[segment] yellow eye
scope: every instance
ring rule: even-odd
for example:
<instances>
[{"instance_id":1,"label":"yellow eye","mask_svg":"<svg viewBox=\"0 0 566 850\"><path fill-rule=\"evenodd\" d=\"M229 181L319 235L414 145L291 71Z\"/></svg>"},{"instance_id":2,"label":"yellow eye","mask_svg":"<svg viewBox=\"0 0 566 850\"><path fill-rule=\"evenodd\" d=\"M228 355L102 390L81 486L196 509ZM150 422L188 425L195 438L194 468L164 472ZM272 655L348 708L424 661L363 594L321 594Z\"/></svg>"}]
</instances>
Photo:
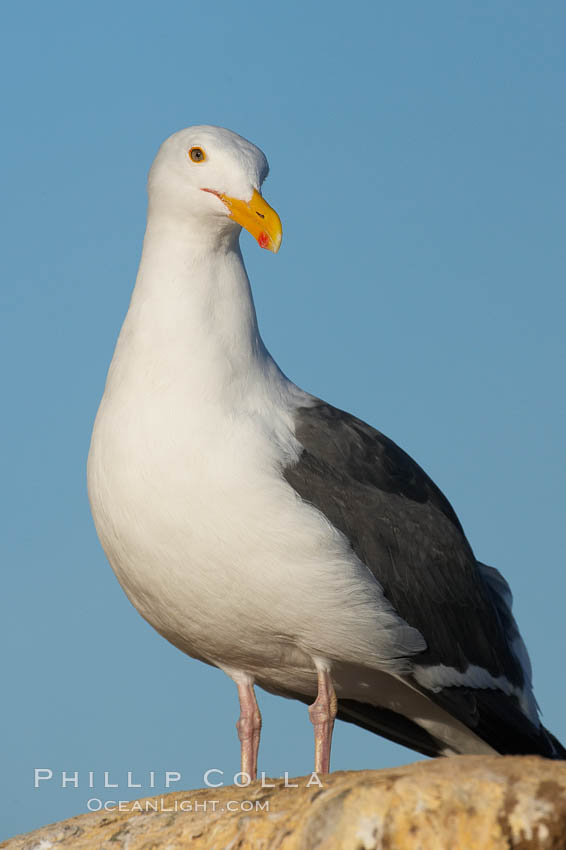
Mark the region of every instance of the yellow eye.
<instances>
[{"instance_id":1,"label":"yellow eye","mask_svg":"<svg viewBox=\"0 0 566 850\"><path fill-rule=\"evenodd\" d=\"M189 151L189 155L192 161L196 163L200 163L205 161L206 157L204 150L198 146L192 146Z\"/></svg>"}]
</instances>

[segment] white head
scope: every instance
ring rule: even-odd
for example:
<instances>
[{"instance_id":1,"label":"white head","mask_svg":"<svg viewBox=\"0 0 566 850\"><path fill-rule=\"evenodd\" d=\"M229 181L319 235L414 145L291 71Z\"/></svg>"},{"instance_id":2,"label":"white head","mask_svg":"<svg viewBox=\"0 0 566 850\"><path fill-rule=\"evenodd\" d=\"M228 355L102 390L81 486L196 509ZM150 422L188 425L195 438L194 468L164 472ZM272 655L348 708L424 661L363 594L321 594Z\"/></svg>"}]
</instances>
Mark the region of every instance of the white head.
<instances>
[{"instance_id":1,"label":"white head","mask_svg":"<svg viewBox=\"0 0 566 850\"><path fill-rule=\"evenodd\" d=\"M190 127L177 132L163 142L151 167L148 184L150 211L159 215L180 219L191 226L219 232L231 231L244 226L258 241L260 246L276 252L281 242L281 223L277 214L261 197L260 190L269 169L266 157L260 149L237 134L224 128L203 125Z\"/></svg>"}]
</instances>

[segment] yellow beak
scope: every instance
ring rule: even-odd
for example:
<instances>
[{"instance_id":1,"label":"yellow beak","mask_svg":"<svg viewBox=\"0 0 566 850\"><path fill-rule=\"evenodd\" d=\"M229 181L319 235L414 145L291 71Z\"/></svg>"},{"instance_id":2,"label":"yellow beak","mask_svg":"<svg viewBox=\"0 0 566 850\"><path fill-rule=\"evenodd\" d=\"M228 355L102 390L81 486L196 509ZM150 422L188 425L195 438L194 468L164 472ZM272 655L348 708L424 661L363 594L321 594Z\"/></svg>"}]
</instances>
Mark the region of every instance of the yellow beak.
<instances>
[{"instance_id":1,"label":"yellow beak","mask_svg":"<svg viewBox=\"0 0 566 850\"><path fill-rule=\"evenodd\" d=\"M278 215L255 189L249 202L233 198L218 192L218 196L223 201L230 211L230 216L256 239L261 247L276 253L279 249L282 237L282 225Z\"/></svg>"}]
</instances>

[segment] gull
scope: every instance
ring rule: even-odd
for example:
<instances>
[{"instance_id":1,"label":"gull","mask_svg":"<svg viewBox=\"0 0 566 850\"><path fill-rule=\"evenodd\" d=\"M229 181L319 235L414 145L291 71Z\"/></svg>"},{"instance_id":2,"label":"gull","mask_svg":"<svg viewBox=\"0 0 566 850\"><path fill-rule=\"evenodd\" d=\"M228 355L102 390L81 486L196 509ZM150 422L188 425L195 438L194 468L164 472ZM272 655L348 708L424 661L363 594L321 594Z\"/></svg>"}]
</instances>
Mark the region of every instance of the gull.
<instances>
[{"instance_id":1,"label":"gull","mask_svg":"<svg viewBox=\"0 0 566 850\"><path fill-rule=\"evenodd\" d=\"M186 654L223 670L236 683L241 710L237 724L243 773L256 778L261 718L253 686L306 703L314 729L316 773L328 773L334 720L338 717L430 756L466 753L534 753L564 759L566 750L542 725L533 693L530 661L512 613L511 589L498 571L478 561L449 502L420 466L380 431L299 388L284 375L263 343L239 243L242 227L263 247L275 253L281 244L281 220L260 193L269 168L264 153L241 136L220 127L194 126L175 133L162 144L149 173L147 226L135 290L116 346L94 427L88 462L88 487L94 522L108 560L133 606L160 634Z\"/></svg>"}]
</instances>

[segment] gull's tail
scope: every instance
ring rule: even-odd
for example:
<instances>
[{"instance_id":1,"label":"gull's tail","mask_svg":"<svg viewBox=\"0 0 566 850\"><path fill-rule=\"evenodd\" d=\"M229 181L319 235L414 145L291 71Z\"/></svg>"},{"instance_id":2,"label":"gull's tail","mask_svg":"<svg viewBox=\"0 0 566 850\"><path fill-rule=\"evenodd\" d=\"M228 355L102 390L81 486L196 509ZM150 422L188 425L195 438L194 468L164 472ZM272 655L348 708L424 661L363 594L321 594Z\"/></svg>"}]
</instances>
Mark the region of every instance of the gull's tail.
<instances>
[{"instance_id":1,"label":"gull's tail","mask_svg":"<svg viewBox=\"0 0 566 850\"><path fill-rule=\"evenodd\" d=\"M566 760L566 749L556 737L548 730L543 726L542 729L549 741L551 749L551 754L546 757L559 760Z\"/></svg>"}]
</instances>

